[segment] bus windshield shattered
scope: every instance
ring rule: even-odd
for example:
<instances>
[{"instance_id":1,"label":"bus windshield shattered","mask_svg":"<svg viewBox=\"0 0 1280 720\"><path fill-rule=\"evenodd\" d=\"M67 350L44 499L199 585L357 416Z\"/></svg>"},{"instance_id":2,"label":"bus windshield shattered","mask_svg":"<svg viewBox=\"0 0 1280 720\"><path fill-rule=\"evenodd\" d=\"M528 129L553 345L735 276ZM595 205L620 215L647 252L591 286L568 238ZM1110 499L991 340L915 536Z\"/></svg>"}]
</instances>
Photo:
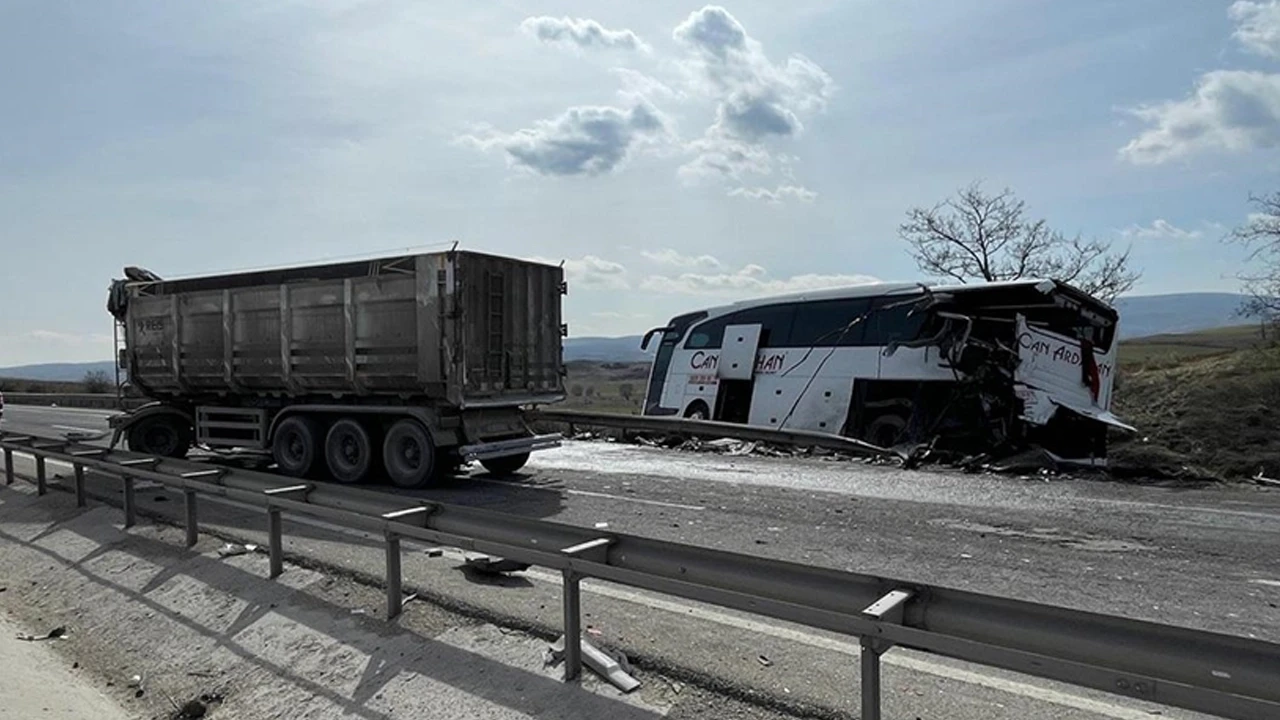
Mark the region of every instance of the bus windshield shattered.
<instances>
[{"instance_id":1,"label":"bus windshield shattered","mask_svg":"<svg viewBox=\"0 0 1280 720\"><path fill-rule=\"evenodd\" d=\"M829 432L900 450L927 445L932 450L1003 456L1036 446L1060 462L1105 463L1107 428L1133 430L1110 411L1115 375L1117 313L1109 305L1069 285L1051 280L1021 280L968 285L879 284L748 301L681 315L644 336L645 348L659 335L644 405L644 414L718 420L774 428Z\"/></svg>"}]
</instances>

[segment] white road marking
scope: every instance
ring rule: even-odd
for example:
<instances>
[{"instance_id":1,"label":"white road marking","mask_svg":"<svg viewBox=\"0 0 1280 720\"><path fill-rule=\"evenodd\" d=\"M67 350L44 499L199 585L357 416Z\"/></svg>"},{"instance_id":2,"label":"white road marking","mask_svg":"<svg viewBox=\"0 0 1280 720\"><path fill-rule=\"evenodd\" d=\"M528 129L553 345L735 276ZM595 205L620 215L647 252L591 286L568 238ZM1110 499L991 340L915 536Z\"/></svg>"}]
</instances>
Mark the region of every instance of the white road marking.
<instances>
[{"instance_id":1,"label":"white road marking","mask_svg":"<svg viewBox=\"0 0 1280 720\"><path fill-rule=\"evenodd\" d=\"M705 506L691 505L661 501L615 495L591 491L570 489L565 491L569 494L612 499L622 501L666 507L699 511L706 509Z\"/></svg>"},{"instance_id":2,"label":"white road marking","mask_svg":"<svg viewBox=\"0 0 1280 720\"><path fill-rule=\"evenodd\" d=\"M1280 580L1260 579L1249 580L1251 583L1277 587L1280 587Z\"/></svg>"},{"instance_id":3,"label":"white road marking","mask_svg":"<svg viewBox=\"0 0 1280 720\"><path fill-rule=\"evenodd\" d=\"M617 495L598 492L572 489L565 489L567 494L604 498L635 503L698 511L705 510L705 506L683 504ZM469 482L476 482L493 484L505 487L522 487L521 484L481 478L469 478ZM525 486L536 488L537 486ZM555 488L545 488L550 490Z\"/></svg>"}]
</instances>

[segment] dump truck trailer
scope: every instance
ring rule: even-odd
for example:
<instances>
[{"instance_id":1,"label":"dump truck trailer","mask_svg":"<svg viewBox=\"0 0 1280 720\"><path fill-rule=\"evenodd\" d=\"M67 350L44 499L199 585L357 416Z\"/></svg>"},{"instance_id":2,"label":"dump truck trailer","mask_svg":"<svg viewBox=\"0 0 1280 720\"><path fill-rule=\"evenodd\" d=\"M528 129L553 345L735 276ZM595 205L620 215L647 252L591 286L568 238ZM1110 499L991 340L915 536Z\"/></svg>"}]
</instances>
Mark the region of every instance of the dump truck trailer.
<instances>
[{"instance_id":1,"label":"dump truck trailer","mask_svg":"<svg viewBox=\"0 0 1280 720\"><path fill-rule=\"evenodd\" d=\"M111 287L107 308L117 320L122 341L117 360L132 385L152 402L112 419L113 446L123 438L131 450L166 457L184 457L192 447L253 449L269 452L281 473L353 484L381 476L400 487L419 487L466 462L475 460L497 475L520 469L533 451L559 445L559 435L535 435L526 423L523 407L564 400L561 297L568 291L561 267L491 255L453 250L350 262L166 280L132 266Z\"/></svg>"}]
</instances>

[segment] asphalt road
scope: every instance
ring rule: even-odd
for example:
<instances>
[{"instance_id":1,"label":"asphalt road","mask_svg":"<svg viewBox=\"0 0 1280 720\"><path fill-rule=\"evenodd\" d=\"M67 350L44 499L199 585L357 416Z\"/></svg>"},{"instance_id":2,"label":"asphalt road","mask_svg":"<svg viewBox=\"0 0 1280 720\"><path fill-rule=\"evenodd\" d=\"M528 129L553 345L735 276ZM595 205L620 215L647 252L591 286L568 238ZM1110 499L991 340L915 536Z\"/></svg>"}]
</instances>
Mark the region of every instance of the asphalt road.
<instances>
[{"instance_id":1,"label":"asphalt road","mask_svg":"<svg viewBox=\"0 0 1280 720\"><path fill-rule=\"evenodd\" d=\"M538 453L518 481L498 481L477 472L410 494L586 526L604 523L618 531L1216 631L1280 642L1280 493L1252 487L1193 489L897 470L849 462L747 457L679 452L611 444L573 442L560 449ZM106 429L106 411L8 406L3 428L45 435ZM1082 717L1127 717L1120 711L1078 714ZM1125 700L1113 699L1111 707L1127 707ZM1064 717L1055 711L1029 715Z\"/></svg>"}]
</instances>

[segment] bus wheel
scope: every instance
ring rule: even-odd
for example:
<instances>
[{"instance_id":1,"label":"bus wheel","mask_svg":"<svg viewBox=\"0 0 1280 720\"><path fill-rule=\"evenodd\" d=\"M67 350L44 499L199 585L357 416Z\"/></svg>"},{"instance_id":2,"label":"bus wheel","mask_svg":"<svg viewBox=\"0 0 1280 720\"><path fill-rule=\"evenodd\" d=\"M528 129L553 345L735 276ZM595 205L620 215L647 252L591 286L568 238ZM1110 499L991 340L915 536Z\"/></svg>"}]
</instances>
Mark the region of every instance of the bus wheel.
<instances>
[{"instance_id":1,"label":"bus wheel","mask_svg":"<svg viewBox=\"0 0 1280 720\"><path fill-rule=\"evenodd\" d=\"M493 475L498 476L508 476L514 474L524 466L530 457L530 453L520 453L522 454L512 455L489 459L480 461L482 466Z\"/></svg>"},{"instance_id":2,"label":"bus wheel","mask_svg":"<svg viewBox=\"0 0 1280 720\"><path fill-rule=\"evenodd\" d=\"M192 441L192 433L190 427L179 416L171 414L161 414L142 419L129 429L127 437L128 446L131 451L168 458L181 459L187 455Z\"/></svg>"},{"instance_id":3,"label":"bus wheel","mask_svg":"<svg viewBox=\"0 0 1280 720\"><path fill-rule=\"evenodd\" d=\"M325 457L327 468L334 479L339 483L348 484L359 483L367 477L371 468L374 450L369 433L357 419L347 417L340 419L333 424L327 434L325 442Z\"/></svg>"},{"instance_id":4,"label":"bus wheel","mask_svg":"<svg viewBox=\"0 0 1280 720\"><path fill-rule=\"evenodd\" d=\"M687 407L684 416L686 419L697 420L710 420L710 412L706 403L700 400L696 400Z\"/></svg>"},{"instance_id":5,"label":"bus wheel","mask_svg":"<svg viewBox=\"0 0 1280 720\"><path fill-rule=\"evenodd\" d=\"M431 481L436 464L436 450L428 432L418 420L402 419L393 424L384 437L383 446L383 460L388 479L395 486L408 489L423 487Z\"/></svg>"},{"instance_id":6,"label":"bus wheel","mask_svg":"<svg viewBox=\"0 0 1280 720\"><path fill-rule=\"evenodd\" d=\"M867 442L882 448L889 448L899 443L904 437L907 426L907 419L898 413L883 413L870 422L866 428L863 439Z\"/></svg>"},{"instance_id":7,"label":"bus wheel","mask_svg":"<svg viewBox=\"0 0 1280 720\"><path fill-rule=\"evenodd\" d=\"M318 425L314 419L298 415L294 415L283 420L277 428L272 443L272 452L273 458L282 473L294 477L306 477L310 475L318 455L317 449L320 434Z\"/></svg>"}]
</instances>

